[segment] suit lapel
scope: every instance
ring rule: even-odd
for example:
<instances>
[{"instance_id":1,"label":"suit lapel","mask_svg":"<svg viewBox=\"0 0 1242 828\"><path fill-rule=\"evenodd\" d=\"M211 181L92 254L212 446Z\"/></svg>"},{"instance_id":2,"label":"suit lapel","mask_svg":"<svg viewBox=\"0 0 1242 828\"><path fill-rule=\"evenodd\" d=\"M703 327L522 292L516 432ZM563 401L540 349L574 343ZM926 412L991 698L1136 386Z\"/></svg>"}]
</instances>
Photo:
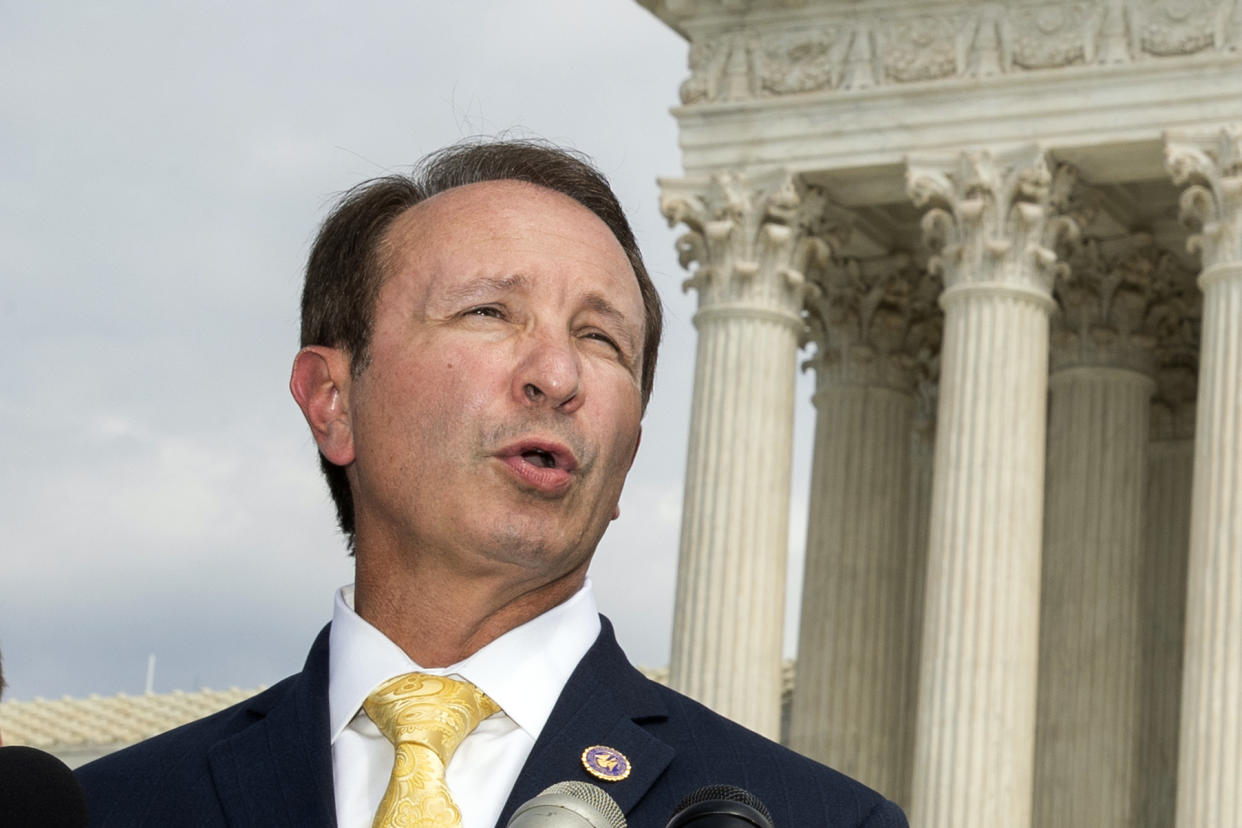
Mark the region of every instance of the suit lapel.
<instances>
[{"instance_id":1,"label":"suit lapel","mask_svg":"<svg viewBox=\"0 0 1242 828\"><path fill-rule=\"evenodd\" d=\"M328 717L328 628L324 628L314 643L302 673L290 680L286 693L258 703L246 712L255 719L253 725L211 747L208 756L217 793L230 825L335 826L335 815Z\"/></svg>"},{"instance_id":2,"label":"suit lapel","mask_svg":"<svg viewBox=\"0 0 1242 828\"><path fill-rule=\"evenodd\" d=\"M631 666L616 642L610 623L603 617L600 636L572 674L524 766L496 825L503 828L517 807L558 781L573 780L589 781L602 787L628 815L672 761L675 750L642 727L645 722L667 718L667 708L649 681ZM219 800L230 824L284 826L336 826L328 719L328 628L315 641L302 673L290 680L284 694L270 696L247 711L255 723L211 748L208 756ZM631 772L626 779L610 783L589 775L582 762L583 751L598 744L616 749L630 761Z\"/></svg>"},{"instance_id":3,"label":"suit lapel","mask_svg":"<svg viewBox=\"0 0 1242 828\"><path fill-rule=\"evenodd\" d=\"M616 642L609 622L603 618L600 636L572 674L524 766L496 825L503 828L516 808L556 782L571 780L589 781L602 787L627 814L633 809L672 760L675 750L640 726L643 722L667 718L667 709L649 681L631 666ZM598 744L618 750L630 761L631 771L626 779L614 782L601 780L587 773L582 761L583 751Z\"/></svg>"}]
</instances>

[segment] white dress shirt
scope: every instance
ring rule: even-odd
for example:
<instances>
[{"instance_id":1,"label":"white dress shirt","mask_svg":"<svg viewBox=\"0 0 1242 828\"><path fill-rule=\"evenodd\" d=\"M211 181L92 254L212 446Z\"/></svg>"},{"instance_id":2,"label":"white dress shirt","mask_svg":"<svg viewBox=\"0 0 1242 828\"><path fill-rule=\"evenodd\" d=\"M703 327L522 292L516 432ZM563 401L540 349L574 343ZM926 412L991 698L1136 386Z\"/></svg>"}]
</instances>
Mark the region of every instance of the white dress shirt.
<instances>
[{"instance_id":1,"label":"white dress shirt","mask_svg":"<svg viewBox=\"0 0 1242 828\"><path fill-rule=\"evenodd\" d=\"M525 762L573 670L598 636L600 623L589 579L571 599L505 634L457 664L435 669L422 669L382 633L353 611L354 586L345 586L336 593L329 645L329 698L334 790L339 828L369 828L389 780L395 756L393 747L361 708L372 690L392 677L414 671L462 678L476 685L499 705L502 711L483 721L460 745L446 768L447 784L460 809L463 828L493 828Z\"/></svg>"}]
</instances>

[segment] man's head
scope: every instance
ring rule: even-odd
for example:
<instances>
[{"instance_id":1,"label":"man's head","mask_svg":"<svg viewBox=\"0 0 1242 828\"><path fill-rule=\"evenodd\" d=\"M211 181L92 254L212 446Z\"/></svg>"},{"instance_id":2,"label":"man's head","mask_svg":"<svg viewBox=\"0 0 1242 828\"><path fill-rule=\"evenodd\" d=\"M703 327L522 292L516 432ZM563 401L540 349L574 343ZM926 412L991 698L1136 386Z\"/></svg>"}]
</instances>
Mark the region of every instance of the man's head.
<instances>
[{"instance_id":1,"label":"man's head","mask_svg":"<svg viewBox=\"0 0 1242 828\"><path fill-rule=\"evenodd\" d=\"M302 304L302 345L330 347L347 355L350 380L365 378L374 358L374 337L383 291L399 268L418 270L420 252L450 255L454 251L435 245L461 231L461 252L487 254L488 238L465 238L485 212L512 205L517 214L579 206L588 220L598 222L615 243L639 301L638 333L632 358L641 407L646 405L652 386L661 325L660 303L622 210L604 178L584 160L562 150L526 141L458 145L428 156L407 176L390 176L366 182L347 193L323 225L309 258ZM346 470L323 454L321 462L337 507L341 527L352 542L357 526L353 490ZM529 289L541 274L531 273L523 286L511 279L509 288ZM493 281L521 274L495 272L488 275ZM443 273L419 275L430 283L440 281ZM540 221L522 231L537 238ZM486 268L486 254L475 265ZM425 297L407 297L416 303Z\"/></svg>"}]
</instances>

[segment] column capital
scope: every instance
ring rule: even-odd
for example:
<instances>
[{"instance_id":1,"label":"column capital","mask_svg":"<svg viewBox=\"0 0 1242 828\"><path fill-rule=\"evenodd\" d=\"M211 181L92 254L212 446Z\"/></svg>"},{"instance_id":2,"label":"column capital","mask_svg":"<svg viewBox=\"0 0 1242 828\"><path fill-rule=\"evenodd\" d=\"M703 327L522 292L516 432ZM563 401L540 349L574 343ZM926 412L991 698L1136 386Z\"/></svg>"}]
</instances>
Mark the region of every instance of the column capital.
<instances>
[{"instance_id":1,"label":"column capital","mask_svg":"<svg viewBox=\"0 0 1242 828\"><path fill-rule=\"evenodd\" d=\"M1188 440L1194 437L1197 406L1197 359L1166 363L1158 368L1156 390L1153 399L1151 417L1151 438L1157 440Z\"/></svg>"},{"instance_id":2,"label":"column capital","mask_svg":"<svg viewBox=\"0 0 1242 828\"><path fill-rule=\"evenodd\" d=\"M833 248L839 248L849 228L841 212L829 204L821 189L805 186L785 169L757 173L722 172L705 179L662 180L661 211L671 225L684 224L688 230L676 242L682 267L696 266L682 289L695 288L699 292L700 313L744 313L754 311L779 317L800 329L800 314L805 298L811 290L806 275L808 267L826 262Z\"/></svg>"},{"instance_id":3,"label":"column capital","mask_svg":"<svg viewBox=\"0 0 1242 828\"><path fill-rule=\"evenodd\" d=\"M1123 368L1150 375L1154 374L1154 353L1161 340L1170 337L1169 327L1182 317L1188 289L1193 291L1193 277L1167 252L1156 248L1149 233L1136 233L1109 239L1089 238L1076 247L1056 281L1054 291L1060 312L1052 319L1052 367L1054 371L1077 366L1099 366Z\"/></svg>"},{"instance_id":4,"label":"column capital","mask_svg":"<svg viewBox=\"0 0 1242 828\"><path fill-rule=\"evenodd\" d=\"M1051 170L1045 152L1034 145L1001 152L984 149L969 149L949 158L910 159L907 168L907 192L917 207L929 207L922 220L923 239L933 254L928 267L943 274L947 294L964 289L991 287L1030 294L1032 299L1051 309L1051 289L1058 267L1058 247L1064 240L1076 237L1081 221L1074 216L1073 193L1077 179L1075 169L1066 164Z\"/></svg>"},{"instance_id":5,"label":"column capital","mask_svg":"<svg viewBox=\"0 0 1242 828\"><path fill-rule=\"evenodd\" d=\"M821 380L886 386L907 392L912 391L920 366L930 362L926 355L938 349L944 319L936 303L940 288L939 279L921 270L909 254L902 252L863 260L851 258L834 260L812 272L813 289L806 302L810 337L817 345L817 352L807 363L815 368Z\"/></svg>"},{"instance_id":6,"label":"column capital","mask_svg":"<svg viewBox=\"0 0 1242 828\"><path fill-rule=\"evenodd\" d=\"M1167 170L1175 183L1186 188L1180 197L1180 218L1193 232L1187 243L1189 251L1200 253L1206 277L1214 267L1242 262L1242 127L1231 126L1212 132L1170 132L1165 134L1165 161Z\"/></svg>"},{"instance_id":7,"label":"column capital","mask_svg":"<svg viewBox=\"0 0 1242 828\"><path fill-rule=\"evenodd\" d=\"M1169 287L1163 289L1163 300L1154 307L1153 313L1158 315L1154 320L1153 330L1156 340L1153 354L1155 367L1156 391L1153 398L1152 435L1154 439L1190 439L1194 436L1198 387L1199 359L1203 295L1195 285L1195 275L1166 251L1157 264L1157 278Z\"/></svg>"}]
</instances>

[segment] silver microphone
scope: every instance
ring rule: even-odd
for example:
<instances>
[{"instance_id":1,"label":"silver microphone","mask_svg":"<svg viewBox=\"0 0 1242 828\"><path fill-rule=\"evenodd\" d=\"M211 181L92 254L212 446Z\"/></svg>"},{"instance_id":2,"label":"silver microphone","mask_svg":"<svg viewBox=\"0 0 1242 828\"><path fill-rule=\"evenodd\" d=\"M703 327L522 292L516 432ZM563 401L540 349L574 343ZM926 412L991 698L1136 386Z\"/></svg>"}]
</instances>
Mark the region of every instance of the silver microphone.
<instances>
[{"instance_id":1,"label":"silver microphone","mask_svg":"<svg viewBox=\"0 0 1242 828\"><path fill-rule=\"evenodd\" d=\"M627 823L623 813L615 801L598 786L582 781L565 781L554 784L519 807L507 824L507 828L626 828Z\"/></svg>"}]
</instances>

